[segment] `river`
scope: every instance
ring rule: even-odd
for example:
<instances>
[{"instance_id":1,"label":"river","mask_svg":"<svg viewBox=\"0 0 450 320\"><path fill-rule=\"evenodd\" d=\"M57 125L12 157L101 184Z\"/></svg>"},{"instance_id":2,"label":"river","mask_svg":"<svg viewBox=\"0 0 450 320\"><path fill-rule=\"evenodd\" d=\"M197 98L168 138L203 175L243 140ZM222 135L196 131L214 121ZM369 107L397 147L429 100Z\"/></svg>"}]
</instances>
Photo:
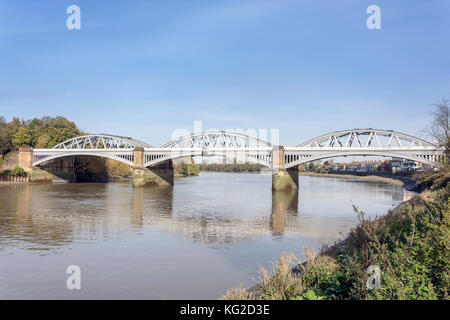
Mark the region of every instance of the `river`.
<instances>
[{"instance_id":1,"label":"river","mask_svg":"<svg viewBox=\"0 0 450 320\"><path fill-rule=\"evenodd\" d=\"M198 177L178 178L173 188L132 188L130 183L90 183L34 185L0 185L0 299L7 299L119 299L215 299L225 294L227 289L238 286L249 287L256 283L259 266L268 267L284 252L291 252L302 258L303 247L316 249L342 238L358 221L351 204L356 205L370 217L381 215L401 202L410 198L414 194L396 186L353 179L300 176L299 192L271 193L271 176L266 174L202 173ZM77 264L81 270L81 290L66 289L66 267Z\"/></svg>"}]
</instances>

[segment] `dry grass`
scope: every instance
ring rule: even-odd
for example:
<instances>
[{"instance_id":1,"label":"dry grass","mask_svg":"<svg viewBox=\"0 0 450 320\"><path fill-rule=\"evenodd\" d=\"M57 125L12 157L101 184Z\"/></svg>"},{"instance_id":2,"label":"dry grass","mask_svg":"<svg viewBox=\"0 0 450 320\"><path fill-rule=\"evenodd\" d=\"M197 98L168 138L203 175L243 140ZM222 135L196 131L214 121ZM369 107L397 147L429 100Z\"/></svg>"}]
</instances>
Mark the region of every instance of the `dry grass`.
<instances>
[{"instance_id":1,"label":"dry grass","mask_svg":"<svg viewBox=\"0 0 450 320\"><path fill-rule=\"evenodd\" d=\"M256 300L256 297L254 293L243 288L234 288L227 291L224 297L221 298L221 300Z\"/></svg>"},{"instance_id":2,"label":"dry grass","mask_svg":"<svg viewBox=\"0 0 450 320\"><path fill-rule=\"evenodd\" d=\"M241 288L230 289L222 299L229 300L252 300L256 299L269 300L278 300L297 299L302 298L306 291L318 286L322 276L326 273L335 273L338 269L338 265L333 258L325 255L319 255L315 252L304 248L305 261L303 262L293 254L289 253L285 253L281 255L278 261L274 263L271 271L261 267L259 271L259 284L255 287L249 290Z\"/></svg>"}]
</instances>

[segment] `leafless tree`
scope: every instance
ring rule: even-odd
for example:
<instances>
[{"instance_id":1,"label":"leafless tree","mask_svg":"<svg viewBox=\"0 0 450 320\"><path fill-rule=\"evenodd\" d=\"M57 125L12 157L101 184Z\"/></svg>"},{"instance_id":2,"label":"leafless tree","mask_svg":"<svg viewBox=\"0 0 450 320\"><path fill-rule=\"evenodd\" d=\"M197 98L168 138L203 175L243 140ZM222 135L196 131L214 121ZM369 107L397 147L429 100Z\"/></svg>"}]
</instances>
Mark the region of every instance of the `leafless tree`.
<instances>
[{"instance_id":1,"label":"leafless tree","mask_svg":"<svg viewBox=\"0 0 450 320\"><path fill-rule=\"evenodd\" d=\"M434 104L433 105L433 109L431 112L432 117L432 121L426 130L428 134L439 146L444 147L448 159L449 155L450 139L449 117L450 113L449 106L450 99L444 97L442 100Z\"/></svg>"}]
</instances>

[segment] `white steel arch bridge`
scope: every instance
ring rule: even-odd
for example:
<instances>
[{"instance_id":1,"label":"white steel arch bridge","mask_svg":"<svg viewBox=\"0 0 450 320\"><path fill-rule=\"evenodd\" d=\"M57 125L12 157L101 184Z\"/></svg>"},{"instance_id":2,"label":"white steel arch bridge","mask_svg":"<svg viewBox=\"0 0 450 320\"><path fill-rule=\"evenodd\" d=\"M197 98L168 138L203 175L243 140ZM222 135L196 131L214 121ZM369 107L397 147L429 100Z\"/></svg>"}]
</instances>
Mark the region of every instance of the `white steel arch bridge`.
<instances>
[{"instance_id":1,"label":"white steel arch bridge","mask_svg":"<svg viewBox=\"0 0 450 320\"><path fill-rule=\"evenodd\" d=\"M382 156L403 158L435 166L445 159L444 149L422 139L390 130L368 129L353 129L329 133L307 141L295 147L287 147L273 146L269 143L243 134L220 131L209 131L193 134L176 139L157 148L140 141L127 137L103 134L79 136L68 140L50 149L33 149L33 167L55 159L71 156L98 156L117 160L132 166L136 164L135 158L135 150L143 150L143 167L151 167L169 160L190 156L211 156L244 157L250 162L258 163L271 168L278 167L291 168L307 162L336 157L349 156ZM274 160L274 150L280 150L284 150L281 160Z\"/></svg>"},{"instance_id":2,"label":"white steel arch bridge","mask_svg":"<svg viewBox=\"0 0 450 320\"><path fill-rule=\"evenodd\" d=\"M411 160L427 164L431 166L435 166L440 162L444 160L444 149L422 139L409 135L390 130L368 129L353 129L329 133L307 141L295 147L286 147L284 164L286 168L313 161L329 158L347 156L380 156L393 157Z\"/></svg>"},{"instance_id":3,"label":"white steel arch bridge","mask_svg":"<svg viewBox=\"0 0 450 320\"><path fill-rule=\"evenodd\" d=\"M133 164L133 150L138 147L147 148L152 148L152 146L140 141L128 137L103 134L96 135L85 135L76 137L63 142L50 149L33 149L33 166L36 166L45 162L68 156L97 156L117 160L132 166Z\"/></svg>"}]
</instances>

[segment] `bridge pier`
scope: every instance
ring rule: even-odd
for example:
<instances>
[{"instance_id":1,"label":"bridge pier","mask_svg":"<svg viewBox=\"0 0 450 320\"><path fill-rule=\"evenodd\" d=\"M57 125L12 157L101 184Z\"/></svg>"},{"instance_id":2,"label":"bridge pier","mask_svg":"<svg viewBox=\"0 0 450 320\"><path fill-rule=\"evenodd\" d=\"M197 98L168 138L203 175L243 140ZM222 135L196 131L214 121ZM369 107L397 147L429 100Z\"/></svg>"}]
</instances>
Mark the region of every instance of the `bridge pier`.
<instances>
[{"instance_id":1,"label":"bridge pier","mask_svg":"<svg viewBox=\"0 0 450 320\"><path fill-rule=\"evenodd\" d=\"M174 169L172 160L166 161L156 166L147 168L144 167L144 148L140 147L136 147L133 152L133 166L132 183L133 187L143 187L148 185L171 186L174 184Z\"/></svg>"},{"instance_id":2,"label":"bridge pier","mask_svg":"<svg viewBox=\"0 0 450 320\"><path fill-rule=\"evenodd\" d=\"M298 189L299 178L297 166L291 168L285 169L284 164L284 146L274 146L272 152L272 163L273 167L272 178L272 190L280 190L278 191L287 190L294 190Z\"/></svg>"}]
</instances>

